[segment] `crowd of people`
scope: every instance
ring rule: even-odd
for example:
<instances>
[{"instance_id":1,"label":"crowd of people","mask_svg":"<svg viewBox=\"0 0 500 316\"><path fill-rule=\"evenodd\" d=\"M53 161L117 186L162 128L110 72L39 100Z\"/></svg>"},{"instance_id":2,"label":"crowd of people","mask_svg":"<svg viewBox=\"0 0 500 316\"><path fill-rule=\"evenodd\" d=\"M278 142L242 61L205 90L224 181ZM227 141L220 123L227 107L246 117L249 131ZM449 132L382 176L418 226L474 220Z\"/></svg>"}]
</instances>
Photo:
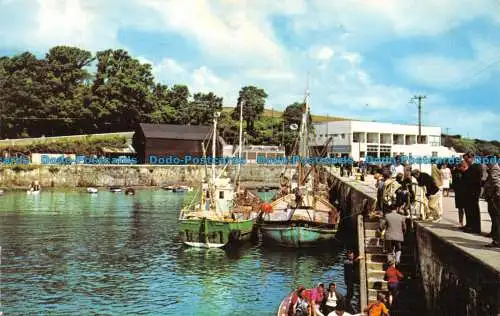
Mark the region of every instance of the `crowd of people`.
<instances>
[{"instance_id":1,"label":"crowd of people","mask_svg":"<svg viewBox=\"0 0 500 316\"><path fill-rule=\"evenodd\" d=\"M377 191L377 209L381 216L377 232L379 237L384 236L384 252L388 254L387 267L384 278L388 284L388 298L382 293L378 293L376 301L365 308L362 315L388 315L399 293L399 284L405 278L399 269L407 225L408 218L439 222L443 215L443 196L448 197L451 189L454 193L455 206L458 210L459 228L468 233L481 234L481 225L479 201L482 196L487 202L492 224L491 232L487 234L493 241L487 247L500 247L500 175L499 156L496 162L481 164L476 161L476 154L469 152L464 155L459 163L454 165L432 165L431 174L426 173L398 161L394 166L389 165L382 167L380 172L375 175ZM344 279L347 290L345 297L337 291L336 284L331 283L327 290L321 282L313 289L305 289L302 285L295 291L288 310L289 316L322 316L353 315L344 311L352 299L355 275L354 264L363 257L355 257L353 251L348 251L344 267ZM352 168L342 168L342 175L352 176ZM363 175L367 170L362 170Z\"/></svg>"},{"instance_id":2,"label":"crowd of people","mask_svg":"<svg viewBox=\"0 0 500 316\"><path fill-rule=\"evenodd\" d=\"M489 163L481 164L476 161L476 155L471 152L464 154L459 164L449 165L432 165L431 174L426 173L397 162L396 166L383 166L381 172L376 174L378 192L377 197L377 209L384 214L390 214L394 211L405 216L438 222L443 218L443 196L448 197L451 189L454 193L455 206L458 210L458 216L460 229L468 233L481 234L481 222L479 202L481 196L488 202L488 212L491 218L492 226L491 232L487 234L493 240L487 247L500 247L500 166L493 156L489 156Z\"/></svg>"},{"instance_id":3,"label":"crowd of people","mask_svg":"<svg viewBox=\"0 0 500 316\"><path fill-rule=\"evenodd\" d=\"M312 289L307 289L300 285L294 292L288 310L288 316L351 316L354 314L351 314L346 311L346 307L348 303L347 297L345 297L338 291L335 283L330 283L326 290L323 283L318 283L316 287ZM363 314L355 314L359 316Z\"/></svg>"}]
</instances>

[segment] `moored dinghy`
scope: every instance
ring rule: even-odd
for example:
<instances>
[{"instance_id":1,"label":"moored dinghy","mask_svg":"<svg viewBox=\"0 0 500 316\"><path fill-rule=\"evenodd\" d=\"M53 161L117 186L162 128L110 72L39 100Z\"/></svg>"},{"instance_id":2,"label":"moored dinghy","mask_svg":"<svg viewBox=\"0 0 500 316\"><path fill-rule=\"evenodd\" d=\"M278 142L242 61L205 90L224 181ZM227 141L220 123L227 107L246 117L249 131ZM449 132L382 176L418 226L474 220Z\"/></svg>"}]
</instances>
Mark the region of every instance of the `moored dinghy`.
<instances>
[{"instance_id":1,"label":"moored dinghy","mask_svg":"<svg viewBox=\"0 0 500 316\"><path fill-rule=\"evenodd\" d=\"M29 188L26 193L29 195L36 195L40 194L41 188L38 181L35 181L30 184Z\"/></svg>"},{"instance_id":2,"label":"moored dinghy","mask_svg":"<svg viewBox=\"0 0 500 316\"><path fill-rule=\"evenodd\" d=\"M88 187L87 189L87 193L91 194L95 194L98 193L98 189L93 187Z\"/></svg>"}]
</instances>

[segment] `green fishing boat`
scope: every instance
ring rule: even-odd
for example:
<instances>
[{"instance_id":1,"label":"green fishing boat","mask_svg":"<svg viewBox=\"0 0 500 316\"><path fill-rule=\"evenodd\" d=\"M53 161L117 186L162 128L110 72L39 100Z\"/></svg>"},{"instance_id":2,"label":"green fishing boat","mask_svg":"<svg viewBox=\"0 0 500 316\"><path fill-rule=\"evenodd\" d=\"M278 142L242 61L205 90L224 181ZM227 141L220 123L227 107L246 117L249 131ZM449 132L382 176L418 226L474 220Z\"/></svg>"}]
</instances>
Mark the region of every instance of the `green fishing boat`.
<instances>
[{"instance_id":1,"label":"green fishing boat","mask_svg":"<svg viewBox=\"0 0 500 316\"><path fill-rule=\"evenodd\" d=\"M211 178L206 177L201 186L200 194L192 204L182 210L179 217L180 231L180 237L185 244L192 247L213 248L218 248L250 239L254 230L254 224L258 215L258 207L260 203L260 199L249 191L240 189L239 184L240 165L238 165L237 178L237 190L230 179L223 176L227 164L218 176L216 172L215 163L217 120L217 113L214 117L214 123L212 145L212 174ZM240 136L239 155L241 158L241 128L242 114L240 109Z\"/></svg>"}]
</instances>

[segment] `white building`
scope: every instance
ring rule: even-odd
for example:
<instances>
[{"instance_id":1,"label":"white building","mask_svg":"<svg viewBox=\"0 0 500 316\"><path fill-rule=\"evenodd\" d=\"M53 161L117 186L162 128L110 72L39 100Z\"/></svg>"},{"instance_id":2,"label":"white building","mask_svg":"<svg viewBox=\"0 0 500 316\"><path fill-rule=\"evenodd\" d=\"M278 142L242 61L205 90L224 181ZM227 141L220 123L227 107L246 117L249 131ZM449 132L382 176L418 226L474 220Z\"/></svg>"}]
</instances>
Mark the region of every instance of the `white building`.
<instances>
[{"instance_id":1,"label":"white building","mask_svg":"<svg viewBox=\"0 0 500 316\"><path fill-rule=\"evenodd\" d=\"M285 157L285 148L279 146L257 145L250 145L246 146L243 146L242 153L242 159L245 159L247 163L252 164L257 164L257 157L268 158L281 158ZM234 150L237 146L233 147L232 145L226 145L223 149L223 155L227 157L232 156ZM234 153L236 157L238 153Z\"/></svg>"},{"instance_id":2,"label":"white building","mask_svg":"<svg viewBox=\"0 0 500 316\"><path fill-rule=\"evenodd\" d=\"M459 155L456 152L448 148L441 145L441 127L421 126L421 139L417 144L417 140L419 132L417 125L408 125L378 122L360 121L335 121L330 122L315 124L315 140L317 146L321 146L326 143L329 137L332 137L328 149L328 153L332 156L339 155L351 157L354 161L365 160L368 156L380 158L383 157L395 157L399 155L411 157L455 157Z\"/></svg>"}]
</instances>

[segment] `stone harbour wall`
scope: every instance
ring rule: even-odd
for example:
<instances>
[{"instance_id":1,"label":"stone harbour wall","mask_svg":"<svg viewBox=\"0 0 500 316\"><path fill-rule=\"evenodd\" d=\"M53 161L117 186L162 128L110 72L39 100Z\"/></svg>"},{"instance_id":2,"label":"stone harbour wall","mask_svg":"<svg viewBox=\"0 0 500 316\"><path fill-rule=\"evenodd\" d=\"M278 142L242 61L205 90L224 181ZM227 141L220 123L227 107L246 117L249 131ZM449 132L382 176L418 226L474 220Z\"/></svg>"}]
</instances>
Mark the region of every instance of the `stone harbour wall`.
<instances>
[{"instance_id":1,"label":"stone harbour wall","mask_svg":"<svg viewBox=\"0 0 500 316\"><path fill-rule=\"evenodd\" d=\"M417 240L420 266L426 297L427 305L433 315L500 315L500 275L498 271L484 262L468 255L462 250L434 233L428 228L422 225L417 225Z\"/></svg>"},{"instance_id":2,"label":"stone harbour wall","mask_svg":"<svg viewBox=\"0 0 500 316\"><path fill-rule=\"evenodd\" d=\"M0 167L0 187L26 187L33 181L38 180L42 187L86 187L91 186L96 187L119 186L158 186L170 183L184 183L193 185L199 182L204 173L205 166L195 165L176 165L168 166L146 165L28 165L21 168ZM241 169L241 181L248 181L263 182L263 186L268 182L279 182L279 176L284 166L262 165L244 165ZM237 166L229 165L226 171L227 176L234 177ZM211 166L206 169L211 173Z\"/></svg>"}]
</instances>

